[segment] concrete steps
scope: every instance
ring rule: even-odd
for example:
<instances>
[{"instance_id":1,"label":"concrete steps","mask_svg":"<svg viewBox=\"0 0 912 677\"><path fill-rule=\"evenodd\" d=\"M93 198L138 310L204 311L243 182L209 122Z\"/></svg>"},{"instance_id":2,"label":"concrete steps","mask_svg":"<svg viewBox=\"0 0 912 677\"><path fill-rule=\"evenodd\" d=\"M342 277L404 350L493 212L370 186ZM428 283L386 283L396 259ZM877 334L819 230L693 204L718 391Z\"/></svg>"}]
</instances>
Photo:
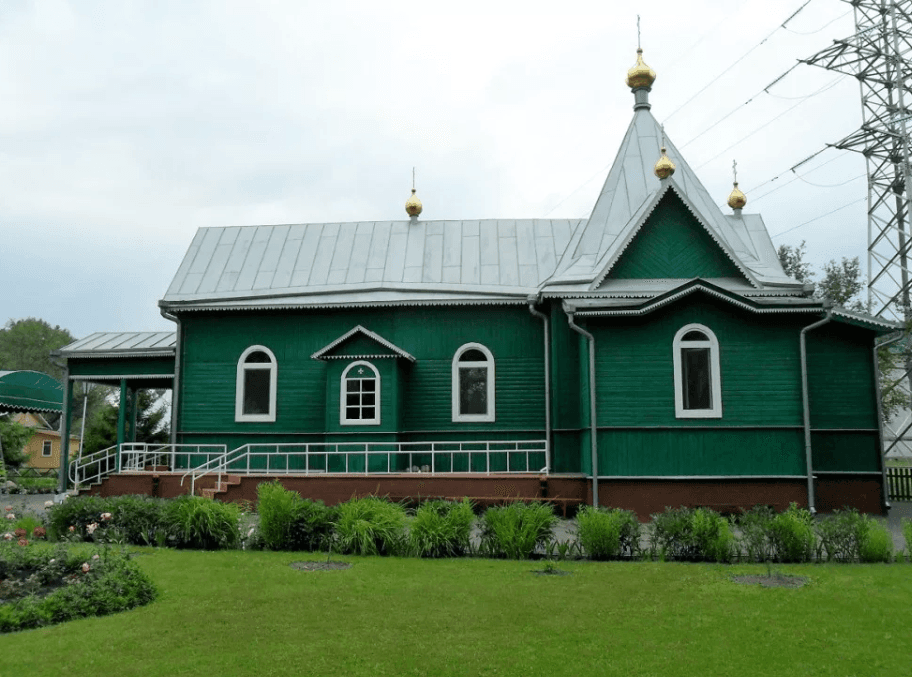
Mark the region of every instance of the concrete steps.
<instances>
[{"instance_id":1,"label":"concrete steps","mask_svg":"<svg viewBox=\"0 0 912 677\"><path fill-rule=\"evenodd\" d=\"M223 475L220 481L217 481L215 487L201 489L201 496L213 499L220 498L232 488L241 484L241 476L237 475Z\"/></svg>"}]
</instances>

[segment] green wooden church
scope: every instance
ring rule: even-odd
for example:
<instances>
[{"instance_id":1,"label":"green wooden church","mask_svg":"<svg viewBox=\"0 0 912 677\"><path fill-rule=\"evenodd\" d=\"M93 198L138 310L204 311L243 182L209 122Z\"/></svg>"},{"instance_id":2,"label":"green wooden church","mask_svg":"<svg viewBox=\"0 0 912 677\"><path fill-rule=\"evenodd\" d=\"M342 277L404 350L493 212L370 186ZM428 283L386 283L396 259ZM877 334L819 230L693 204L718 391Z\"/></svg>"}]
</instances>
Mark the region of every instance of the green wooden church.
<instances>
[{"instance_id":1,"label":"green wooden church","mask_svg":"<svg viewBox=\"0 0 912 677\"><path fill-rule=\"evenodd\" d=\"M785 275L761 216L742 212L747 199L735 184L724 214L650 112L649 93L656 77L639 52L626 81L634 96L633 118L589 219L424 221L414 189L402 221L201 228L159 306L176 325L175 333L94 334L60 350L68 365L66 405L78 380L121 386L122 401L119 446L73 461L66 479L102 493L146 492L166 496L193 491L230 500L255 497L256 483L274 476L303 495L332 502L356 495L513 497L629 508L644 516L668 506L688 505L730 510L762 503L782 508L793 502L821 511L849 505L875 514L887 509L874 339L896 328L889 323L810 299L810 289ZM172 388L172 444L152 446L131 442L131 403L137 388Z\"/></svg>"}]
</instances>

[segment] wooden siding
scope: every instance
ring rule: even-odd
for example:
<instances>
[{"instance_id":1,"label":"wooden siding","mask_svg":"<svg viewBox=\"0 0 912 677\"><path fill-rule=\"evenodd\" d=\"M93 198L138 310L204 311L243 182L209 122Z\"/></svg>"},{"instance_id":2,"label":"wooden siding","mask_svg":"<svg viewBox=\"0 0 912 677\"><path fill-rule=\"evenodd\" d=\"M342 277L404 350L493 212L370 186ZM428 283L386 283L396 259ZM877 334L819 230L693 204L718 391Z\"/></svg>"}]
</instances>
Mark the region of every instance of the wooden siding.
<instances>
[{"instance_id":1,"label":"wooden siding","mask_svg":"<svg viewBox=\"0 0 912 677\"><path fill-rule=\"evenodd\" d=\"M208 433L225 440L251 437L251 433L276 437L323 434L332 416L338 424L338 376L333 365L347 361L315 361L309 356L360 323L415 356L417 362L406 364L401 360L375 360L375 367L400 369L399 430L438 432L460 435L483 431L490 437L500 431L519 431L544 430L543 328L540 320L531 316L526 307L487 307L397 308L296 312L262 312L252 316L234 313L187 314L183 317L182 378L178 429L183 433ZM494 355L496 378L496 421L489 423L452 423L452 358L459 346L474 341L487 346ZM278 364L277 414L276 423L236 423L234 417L237 360L244 349L255 344L264 345L275 353ZM383 407L396 407L395 398Z\"/></svg>"},{"instance_id":2,"label":"wooden siding","mask_svg":"<svg viewBox=\"0 0 912 677\"><path fill-rule=\"evenodd\" d=\"M881 468L881 448L878 431L851 431L842 430L833 432L821 431L812 432L813 469L817 472L835 471L840 472L879 472Z\"/></svg>"},{"instance_id":3,"label":"wooden siding","mask_svg":"<svg viewBox=\"0 0 912 677\"><path fill-rule=\"evenodd\" d=\"M677 195L670 190L661 200L651 215L609 273L611 279L642 279L711 277L730 277L745 278L742 273L690 212Z\"/></svg>"},{"instance_id":4,"label":"wooden siding","mask_svg":"<svg viewBox=\"0 0 912 677\"><path fill-rule=\"evenodd\" d=\"M867 330L834 322L808 333L807 340L809 391L812 429L848 429L853 428L872 429L877 427L874 372L872 355L873 333Z\"/></svg>"},{"instance_id":5,"label":"wooden siding","mask_svg":"<svg viewBox=\"0 0 912 677\"><path fill-rule=\"evenodd\" d=\"M119 376L124 375L169 375L174 373L175 357L146 357L142 358L72 358L68 360L70 376L101 375Z\"/></svg>"}]
</instances>

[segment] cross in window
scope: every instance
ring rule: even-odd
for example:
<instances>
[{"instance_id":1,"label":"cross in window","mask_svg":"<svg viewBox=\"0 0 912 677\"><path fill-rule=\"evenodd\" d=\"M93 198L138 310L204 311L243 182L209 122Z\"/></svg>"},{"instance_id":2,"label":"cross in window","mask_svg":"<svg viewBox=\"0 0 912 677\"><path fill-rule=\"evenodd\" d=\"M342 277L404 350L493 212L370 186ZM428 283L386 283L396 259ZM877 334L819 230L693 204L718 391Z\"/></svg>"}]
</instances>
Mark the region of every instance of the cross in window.
<instances>
[{"instance_id":1,"label":"cross in window","mask_svg":"<svg viewBox=\"0 0 912 677\"><path fill-rule=\"evenodd\" d=\"M364 368L362 367L361 366L358 370L358 374L360 375L364 373Z\"/></svg>"}]
</instances>

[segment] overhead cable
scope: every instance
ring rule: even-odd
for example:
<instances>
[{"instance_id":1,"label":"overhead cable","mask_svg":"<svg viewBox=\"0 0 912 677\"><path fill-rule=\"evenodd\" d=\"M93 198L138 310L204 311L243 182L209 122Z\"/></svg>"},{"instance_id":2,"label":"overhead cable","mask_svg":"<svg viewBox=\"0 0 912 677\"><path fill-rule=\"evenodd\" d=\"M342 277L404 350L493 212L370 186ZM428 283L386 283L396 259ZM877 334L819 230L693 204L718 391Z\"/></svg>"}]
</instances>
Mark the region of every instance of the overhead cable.
<instances>
[{"instance_id":1,"label":"overhead cable","mask_svg":"<svg viewBox=\"0 0 912 677\"><path fill-rule=\"evenodd\" d=\"M750 54L765 43L777 32L782 29L809 4L813 0L806 0L797 10L758 43L752 47L740 57L707 83L706 85L692 96L665 118L664 122L670 120L674 115L685 107L707 89L717 82L721 77L727 73Z\"/></svg>"},{"instance_id":2,"label":"overhead cable","mask_svg":"<svg viewBox=\"0 0 912 677\"><path fill-rule=\"evenodd\" d=\"M863 201L867 200L867 196L854 201L832 210L822 215L774 235L771 238L775 238L798 229L841 210Z\"/></svg>"}]
</instances>

